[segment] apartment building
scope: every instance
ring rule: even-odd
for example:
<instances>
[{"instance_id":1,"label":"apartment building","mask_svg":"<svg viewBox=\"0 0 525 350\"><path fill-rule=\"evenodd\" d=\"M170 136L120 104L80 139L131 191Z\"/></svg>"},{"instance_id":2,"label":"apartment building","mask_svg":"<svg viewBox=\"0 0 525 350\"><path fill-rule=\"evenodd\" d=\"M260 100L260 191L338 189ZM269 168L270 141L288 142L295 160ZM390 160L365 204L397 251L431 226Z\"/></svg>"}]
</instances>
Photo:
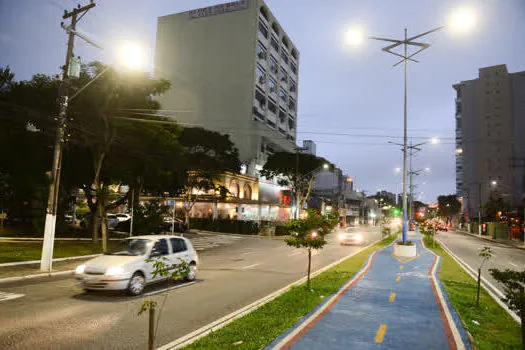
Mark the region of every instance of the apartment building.
<instances>
[{"instance_id":1,"label":"apartment building","mask_svg":"<svg viewBox=\"0 0 525 350\"><path fill-rule=\"evenodd\" d=\"M525 72L508 73L506 65L498 65L479 69L478 79L463 81L453 86L457 93L455 102L456 136L456 193L464 199L464 210L471 217L478 217L478 208L483 206L491 197L502 198L512 208L516 209L516 214L521 215L523 211L525 180L525 139L523 135L525 128Z\"/></svg>"},{"instance_id":2,"label":"apartment building","mask_svg":"<svg viewBox=\"0 0 525 350\"><path fill-rule=\"evenodd\" d=\"M228 134L239 150L241 161L245 163L245 175L256 176L271 153L279 151L293 151L296 146L297 120L299 51L263 0L242 0L229 3L158 17L155 62L155 76L171 81L172 88L159 99L165 115L178 121L183 125L198 126Z\"/></svg>"}]
</instances>

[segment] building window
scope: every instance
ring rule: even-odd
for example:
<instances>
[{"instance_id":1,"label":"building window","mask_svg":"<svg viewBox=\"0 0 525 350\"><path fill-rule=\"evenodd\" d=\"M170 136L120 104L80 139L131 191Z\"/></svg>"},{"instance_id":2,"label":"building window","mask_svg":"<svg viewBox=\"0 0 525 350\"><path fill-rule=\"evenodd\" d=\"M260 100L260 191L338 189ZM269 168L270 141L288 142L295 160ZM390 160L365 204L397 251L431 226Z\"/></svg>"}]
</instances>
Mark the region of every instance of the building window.
<instances>
[{"instance_id":1,"label":"building window","mask_svg":"<svg viewBox=\"0 0 525 350\"><path fill-rule=\"evenodd\" d=\"M296 64L292 61L291 60L290 65L291 69L294 74L297 74L297 68Z\"/></svg>"},{"instance_id":2,"label":"building window","mask_svg":"<svg viewBox=\"0 0 525 350\"><path fill-rule=\"evenodd\" d=\"M277 74L278 72L278 66L277 59L272 56L270 58L270 70L273 74Z\"/></svg>"},{"instance_id":3,"label":"building window","mask_svg":"<svg viewBox=\"0 0 525 350\"><path fill-rule=\"evenodd\" d=\"M279 109L279 119L281 123L285 123L286 121L286 111L282 109Z\"/></svg>"},{"instance_id":4,"label":"building window","mask_svg":"<svg viewBox=\"0 0 525 350\"><path fill-rule=\"evenodd\" d=\"M290 79L289 84L289 88L290 92L295 92L297 91L297 87L295 81L292 79Z\"/></svg>"},{"instance_id":5,"label":"building window","mask_svg":"<svg viewBox=\"0 0 525 350\"><path fill-rule=\"evenodd\" d=\"M293 119L289 119L288 122L289 130L292 131L295 127L295 121Z\"/></svg>"},{"instance_id":6,"label":"building window","mask_svg":"<svg viewBox=\"0 0 525 350\"><path fill-rule=\"evenodd\" d=\"M257 51L257 57L260 59L265 60L267 56L266 49L262 43L260 42L258 42Z\"/></svg>"},{"instance_id":7,"label":"building window","mask_svg":"<svg viewBox=\"0 0 525 350\"><path fill-rule=\"evenodd\" d=\"M274 21L271 25L273 31L279 35L280 35L280 31L278 26Z\"/></svg>"},{"instance_id":8,"label":"building window","mask_svg":"<svg viewBox=\"0 0 525 350\"><path fill-rule=\"evenodd\" d=\"M289 58L287 54L284 50L285 49L281 50L281 57L283 61L287 64L288 64L289 60Z\"/></svg>"},{"instance_id":9,"label":"building window","mask_svg":"<svg viewBox=\"0 0 525 350\"><path fill-rule=\"evenodd\" d=\"M257 78L257 82L260 84L264 84L266 81L266 74L264 70L261 67L257 66L256 69Z\"/></svg>"},{"instance_id":10,"label":"building window","mask_svg":"<svg viewBox=\"0 0 525 350\"><path fill-rule=\"evenodd\" d=\"M269 91L272 93L276 93L277 91L277 81L276 83L275 79L271 78L269 80Z\"/></svg>"},{"instance_id":11,"label":"building window","mask_svg":"<svg viewBox=\"0 0 525 350\"><path fill-rule=\"evenodd\" d=\"M286 103L287 96L285 91L282 89L281 88L279 95L281 100Z\"/></svg>"},{"instance_id":12,"label":"building window","mask_svg":"<svg viewBox=\"0 0 525 350\"><path fill-rule=\"evenodd\" d=\"M259 107L264 110L266 110L266 98L264 94L258 89L256 89L255 96L256 99L259 103Z\"/></svg>"},{"instance_id":13,"label":"building window","mask_svg":"<svg viewBox=\"0 0 525 350\"><path fill-rule=\"evenodd\" d=\"M247 184L245 184L244 187L244 198L248 200L251 200L252 198L252 191L251 187Z\"/></svg>"},{"instance_id":14,"label":"building window","mask_svg":"<svg viewBox=\"0 0 525 350\"><path fill-rule=\"evenodd\" d=\"M288 76L286 72L282 67L280 70L280 80L285 83L287 83Z\"/></svg>"},{"instance_id":15,"label":"building window","mask_svg":"<svg viewBox=\"0 0 525 350\"><path fill-rule=\"evenodd\" d=\"M265 24L261 21L259 21L259 30L264 37L267 38L268 38L268 29Z\"/></svg>"},{"instance_id":16,"label":"building window","mask_svg":"<svg viewBox=\"0 0 525 350\"><path fill-rule=\"evenodd\" d=\"M294 111L295 113L296 109L296 103L291 97L289 100L289 109L290 111Z\"/></svg>"},{"instance_id":17,"label":"building window","mask_svg":"<svg viewBox=\"0 0 525 350\"><path fill-rule=\"evenodd\" d=\"M276 127L275 123L269 120L267 120L267 124L271 127L274 128Z\"/></svg>"},{"instance_id":18,"label":"building window","mask_svg":"<svg viewBox=\"0 0 525 350\"><path fill-rule=\"evenodd\" d=\"M279 50L279 45L277 39L272 35L270 43L273 48L278 52Z\"/></svg>"},{"instance_id":19,"label":"building window","mask_svg":"<svg viewBox=\"0 0 525 350\"><path fill-rule=\"evenodd\" d=\"M232 180L229 187L229 191L232 197L239 197L239 187L238 183L234 180Z\"/></svg>"},{"instance_id":20,"label":"building window","mask_svg":"<svg viewBox=\"0 0 525 350\"><path fill-rule=\"evenodd\" d=\"M275 114L277 114L277 106L275 102L270 99L268 102L268 109Z\"/></svg>"},{"instance_id":21,"label":"building window","mask_svg":"<svg viewBox=\"0 0 525 350\"><path fill-rule=\"evenodd\" d=\"M269 14L267 9L263 6L260 8L260 12L267 21L269 21Z\"/></svg>"}]
</instances>

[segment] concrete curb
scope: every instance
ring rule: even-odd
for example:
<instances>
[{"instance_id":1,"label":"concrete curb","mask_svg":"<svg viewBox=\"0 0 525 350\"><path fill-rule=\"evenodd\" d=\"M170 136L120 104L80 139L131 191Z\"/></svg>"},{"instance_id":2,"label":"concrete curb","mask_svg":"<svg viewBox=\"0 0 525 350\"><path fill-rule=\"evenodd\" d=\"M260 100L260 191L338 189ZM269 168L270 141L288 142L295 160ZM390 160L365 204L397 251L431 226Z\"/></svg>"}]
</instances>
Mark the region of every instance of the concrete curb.
<instances>
[{"instance_id":1,"label":"concrete curb","mask_svg":"<svg viewBox=\"0 0 525 350\"><path fill-rule=\"evenodd\" d=\"M289 236L272 236L252 235L248 235L232 233L216 232L212 231L200 230L192 230L190 229L189 233L191 233L202 234L200 233L212 235L231 237L232 236L236 237L251 238L265 239L276 240L284 240L284 239Z\"/></svg>"},{"instance_id":2,"label":"concrete curb","mask_svg":"<svg viewBox=\"0 0 525 350\"><path fill-rule=\"evenodd\" d=\"M442 316L442 320L447 322L450 333L451 333L449 339L452 338L455 346L458 350L471 349L471 345L468 339L466 331L461 323L459 316L450 302L447 294L437 275L437 271L441 264L442 258L431 250L426 247L424 243L424 238L421 234L421 246L427 251L435 257L435 259L428 273L428 277L431 281L431 282L435 297L440 309L440 313Z\"/></svg>"},{"instance_id":3,"label":"concrete curb","mask_svg":"<svg viewBox=\"0 0 525 350\"><path fill-rule=\"evenodd\" d=\"M40 264L41 260L33 260L31 261L14 262L10 263L2 263L0 264L0 268L14 266L27 265L36 264ZM56 262L74 260L82 259L87 258L85 259L96 257L101 255L103 254L91 254L93 255L77 256L69 257L53 259L53 263Z\"/></svg>"},{"instance_id":4,"label":"concrete curb","mask_svg":"<svg viewBox=\"0 0 525 350\"><path fill-rule=\"evenodd\" d=\"M507 311L512 318L519 323L522 321L518 315L508 308L509 307L500 300L504 297L504 294L482 276L481 279L481 285L498 304ZM477 280L477 272L471 267L456 255L440 240L437 237L436 240L441 246L476 282Z\"/></svg>"},{"instance_id":5,"label":"concrete curb","mask_svg":"<svg viewBox=\"0 0 525 350\"><path fill-rule=\"evenodd\" d=\"M64 271L60 271L48 273L36 274L29 275L23 276L17 276L4 278L0 278L0 284L5 283L31 279L45 277L49 277L65 275L72 274L74 273L74 270L68 270Z\"/></svg>"},{"instance_id":6,"label":"concrete curb","mask_svg":"<svg viewBox=\"0 0 525 350\"><path fill-rule=\"evenodd\" d=\"M525 244L521 245L516 245L510 244L504 241L493 239L487 236L482 236L465 231L461 230L454 230L454 232L467 235L483 240L490 242L502 244L507 246L510 247L518 249L525 250Z\"/></svg>"},{"instance_id":7,"label":"concrete curb","mask_svg":"<svg viewBox=\"0 0 525 350\"><path fill-rule=\"evenodd\" d=\"M257 309L288 291L294 286L299 285L305 282L307 278L305 277L300 279L246 306L192 332L156 349L159 350L169 350L178 349L187 346L212 332L219 330L235 320ZM348 255L312 273L310 278L312 278L329 269L341 263L347 259L355 255L372 246L382 240L380 239L373 242L359 250Z\"/></svg>"}]
</instances>

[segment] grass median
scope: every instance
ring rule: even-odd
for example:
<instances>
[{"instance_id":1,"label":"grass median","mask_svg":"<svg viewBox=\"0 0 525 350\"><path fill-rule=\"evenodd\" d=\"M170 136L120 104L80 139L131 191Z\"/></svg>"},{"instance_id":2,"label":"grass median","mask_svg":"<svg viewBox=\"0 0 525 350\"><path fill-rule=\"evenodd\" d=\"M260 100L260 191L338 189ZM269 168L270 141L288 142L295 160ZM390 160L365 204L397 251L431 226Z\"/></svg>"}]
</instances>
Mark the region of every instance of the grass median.
<instances>
[{"instance_id":1,"label":"grass median","mask_svg":"<svg viewBox=\"0 0 525 350\"><path fill-rule=\"evenodd\" d=\"M41 258L42 246L42 241L30 241L26 242L4 242L0 243L0 263L20 262L25 261L38 260ZM96 254L102 252L101 243L93 244L89 241L56 241L54 245L53 258L60 258Z\"/></svg>"},{"instance_id":2,"label":"grass median","mask_svg":"<svg viewBox=\"0 0 525 350\"><path fill-rule=\"evenodd\" d=\"M460 317L465 328L471 335L474 347L479 350L508 349L521 349L520 326L484 289L481 290L480 307L476 307L476 299L477 283L436 241L434 247L430 237L425 236L425 245L443 258L439 271L439 277L444 285L451 302Z\"/></svg>"},{"instance_id":3,"label":"grass median","mask_svg":"<svg viewBox=\"0 0 525 350\"><path fill-rule=\"evenodd\" d=\"M370 253L374 250L388 245L395 239L395 235L381 241L374 245L362 251L312 279L312 291L308 291L304 284L295 287L256 310L184 348L185 349L229 349L233 347L241 349L260 349L268 345L276 338L292 326L301 318L311 311L327 297L335 293L340 287L357 273L363 265Z\"/></svg>"}]
</instances>

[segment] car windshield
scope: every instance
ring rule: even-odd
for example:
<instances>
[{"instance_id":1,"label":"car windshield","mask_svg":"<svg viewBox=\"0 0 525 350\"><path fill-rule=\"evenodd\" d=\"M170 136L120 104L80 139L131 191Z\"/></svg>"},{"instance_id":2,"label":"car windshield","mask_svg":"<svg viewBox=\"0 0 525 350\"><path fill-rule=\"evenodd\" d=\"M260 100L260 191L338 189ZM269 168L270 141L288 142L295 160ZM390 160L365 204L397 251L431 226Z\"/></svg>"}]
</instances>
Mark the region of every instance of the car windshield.
<instances>
[{"instance_id":1,"label":"car windshield","mask_svg":"<svg viewBox=\"0 0 525 350\"><path fill-rule=\"evenodd\" d=\"M112 249L105 253L107 255L116 255L137 256L146 255L150 248L153 242L147 239L127 239L120 242Z\"/></svg>"}]
</instances>

